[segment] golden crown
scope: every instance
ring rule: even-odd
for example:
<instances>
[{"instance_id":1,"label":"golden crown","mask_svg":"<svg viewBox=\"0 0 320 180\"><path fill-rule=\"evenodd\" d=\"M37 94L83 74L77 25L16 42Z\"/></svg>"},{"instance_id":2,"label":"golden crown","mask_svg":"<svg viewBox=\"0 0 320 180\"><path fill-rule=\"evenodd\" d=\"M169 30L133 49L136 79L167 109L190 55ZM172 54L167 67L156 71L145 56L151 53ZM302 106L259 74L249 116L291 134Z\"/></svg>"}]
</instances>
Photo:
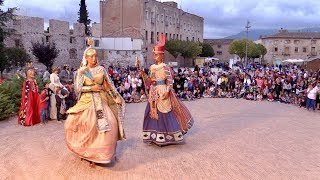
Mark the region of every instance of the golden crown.
<instances>
[{"instance_id":1,"label":"golden crown","mask_svg":"<svg viewBox=\"0 0 320 180\"><path fill-rule=\"evenodd\" d=\"M93 43L94 43L94 39L92 38L88 38L87 41L88 46L91 47L92 47Z\"/></svg>"},{"instance_id":2,"label":"golden crown","mask_svg":"<svg viewBox=\"0 0 320 180\"><path fill-rule=\"evenodd\" d=\"M28 68L32 67L33 64L32 61L30 61L26 63L26 65Z\"/></svg>"}]
</instances>

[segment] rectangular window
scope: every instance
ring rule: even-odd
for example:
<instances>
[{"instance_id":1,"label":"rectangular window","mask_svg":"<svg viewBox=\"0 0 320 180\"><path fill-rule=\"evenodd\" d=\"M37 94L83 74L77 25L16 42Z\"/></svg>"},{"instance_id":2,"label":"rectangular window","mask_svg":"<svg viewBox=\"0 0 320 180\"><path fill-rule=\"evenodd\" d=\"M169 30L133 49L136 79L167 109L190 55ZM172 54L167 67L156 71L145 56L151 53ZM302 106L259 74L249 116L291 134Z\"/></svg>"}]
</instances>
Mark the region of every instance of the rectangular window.
<instances>
[{"instance_id":1,"label":"rectangular window","mask_svg":"<svg viewBox=\"0 0 320 180\"><path fill-rule=\"evenodd\" d=\"M303 51L304 53L307 52L307 48L305 47L303 47Z\"/></svg>"},{"instance_id":2,"label":"rectangular window","mask_svg":"<svg viewBox=\"0 0 320 180\"><path fill-rule=\"evenodd\" d=\"M298 47L295 47L295 53L298 53L299 49Z\"/></svg>"},{"instance_id":3,"label":"rectangular window","mask_svg":"<svg viewBox=\"0 0 320 180\"><path fill-rule=\"evenodd\" d=\"M154 33L155 32L151 31L151 39L150 37L151 41L151 44L154 44Z\"/></svg>"},{"instance_id":4,"label":"rectangular window","mask_svg":"<svg viewBox=\"0 0 320 180\"><path fill-rule=\"evenodd\" d=\"M311 55L314 56L316 55L315 47L312 47L311 50Z\"/></svg>"},{"instance_id":5,"label":"rectangular window","mask_svg":"<svg viewBox=\"0 0 320 180\"><path fill-rule=\"evenodd\" d=\"M99 47L99 40L94 40L94 45L95 47Z\"/></svg>"},{"instance_id":6,"label":"rectangular window","mask_svg":"<svg viewBox=\"0 0 320 180\"><path fill-rule=\"evenodd\" d=\"M222 55L222 51L217 51L217 55Z\"/></svg>"},{"instance_id":7,"label":"rectangular window","mask_svg":"<svg viewBox=\"0 0 320 180\"><path fill-rule=\"evenodd\" d=\"M159 32L157 32L157 41L159 41Z\"/></svg>"},{"instance_id":8,"label":"rectangular window","mask_svg":"<svg viewBox=\"0 0 320 180\"><path fill-rule=\"evenodd\" d=\"M218 48L221 48L223 46L221 45L217 45Z\"/></svg>"},{"instance_id":9,"label":"rectangular window","mask_svg":"<svg viewBox=\"0 0 320 180\"><path fill-rule=\"evenodd\" d=\"M289 44L290 42L290 40L285 40L285 44Z\"/></svg>"},{"instance_id":10,"label":"rectangular window","mask_svg":"<svg viewBox=\"0 0 320 180\"><path fill-rule=\"evenodd\" d=\"M146 39L144 40L148 40L148 31L145 32L145 37Z\"/></svg>"},{"instance_id":11,"label":"rectangular window","mask_svg":"<svg viewBox=\"0 0 320 180\"><path fill-rule=\"evenodd\" d=\"M48 36L46 36L46 43L49 43L50 39L50 37Z\"/></svg>"},{"instance_id":12,"label":"rectangular window","mask_svg":"<svg viewBox=\"0 0 320 180\"><path fill-rule=\"evenodd\" d=\"M75 37L70 37L70 42L71 44L75 42Z\"/></svg>"},{"instance_id":13,"label":"rectangular window","mask_svg":"<svg viewBox=\"0 0 320 180\"><path fill-rule=\"evenodd\" d=\"M316 40L311 40L312 45L313 44L316 44Z\"/></svg>"},{"instance_id":14,"label":"rectangular window","mask_svg":"<svg viewBox=\"0 0 320 180\"><path fill-rule=\"evenodd\" d=\"M278 52L278 48L276 46L274 49L274 52Z\"/></svg>"},{"instance_id":15,"label":"rectangular window","mask_svg":"<svg viewBox=\"0 0 320 180\"><path fill-rule=\"evenodd\" d=\"M294 40L294 44L299 44L300 41L298 40Z\"/></svg>"},{"instance_id":16,"label":"rectangular window","mask_svg":"<svg viewBox=\"0 0 320 180\"><path fill-rule=\"evenodd\" d=\"M285 47L284 55L289 55L289 47Z\"/></svg>"},{"instance_id":17,"label":"rectangular window","mask_svg":"<svg viewBox=\"0 0 320 180\"><path fill-rule=\"evenodd\" d=\"M15 47L20 47L20 40L18 39L13 40L15 41Z\"/></svg>"}]
</instances>

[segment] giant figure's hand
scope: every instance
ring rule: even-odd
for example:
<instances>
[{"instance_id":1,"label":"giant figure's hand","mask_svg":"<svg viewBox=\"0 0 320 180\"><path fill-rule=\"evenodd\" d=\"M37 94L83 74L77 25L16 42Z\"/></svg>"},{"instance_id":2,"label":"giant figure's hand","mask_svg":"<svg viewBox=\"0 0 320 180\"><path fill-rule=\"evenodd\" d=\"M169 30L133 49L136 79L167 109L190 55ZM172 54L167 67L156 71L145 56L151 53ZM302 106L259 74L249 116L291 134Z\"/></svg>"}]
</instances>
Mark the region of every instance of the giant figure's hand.
<instances>
[{"instance_id":1,"label":"giant figure's hand","mask_svg":"<svg viewBox=\"0 0 320 180\"><path fill-rule=\"evenodd\" d=\"M95 84L96 85L91 86L91 91L98 91L96 92L103 90L103 87L99 85Z\"/></svg>"},{"instance_id":2,"label":"giant figure's hand","mask_svg":"<svg viewBox=\"0 0 320 180\"><path fill-rule=\"evenodd\" d=\"M162 99L168 99L169 97L169 92L165 92L162 96Z\"/></svg>"},{"instance_id":3,"label":"giant figure's hand","mask_svg":"<svg viewBox=\"0 0 320 180\"><path fill-rule=\"evenodd\" d=\"M112 99L116 102L114 103L121 104L122 104L121 98L118 96L117 96L114 98Z\"/></svg>"}]
</instances>

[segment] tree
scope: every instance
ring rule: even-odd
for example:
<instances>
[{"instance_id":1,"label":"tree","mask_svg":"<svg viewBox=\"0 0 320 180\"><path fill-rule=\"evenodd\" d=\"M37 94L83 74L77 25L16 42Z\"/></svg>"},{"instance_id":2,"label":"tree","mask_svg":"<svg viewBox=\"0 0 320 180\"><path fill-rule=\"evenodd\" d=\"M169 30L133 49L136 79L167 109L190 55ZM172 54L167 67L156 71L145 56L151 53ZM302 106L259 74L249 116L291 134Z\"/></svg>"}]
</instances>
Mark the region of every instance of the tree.
<instances>
[{"instance_id":1,"label":"tree","mask_svg":"<svg viewBox=\"0 0 320 180\"><path fill-rule=\"evenodd\" d=\"M13 32L13 30L9 28L8 28L6 23L11 20L14 20L15 15L14 14L14 10L15 12L16 8L8 8L8 10L7 11L3 11L0 7L0 44L3 45L3 42L5 38ZM0 6L3 6L4 0L0 0Z\"/></svg>"},{"instance_id":2,"label":"tree","mask_svg":"<svg viewBox=\"0 0 320 180\"><path fill-rule=\"evenodd\" d=\"M32 43L31 52L32 50L33 55L37 58L40 63L44 64L47 68L47 69L51 69L55 61L55 59L59 54L59 50L56 48L55 43L42 43L36 42L38 43Z\"/></svg>"},{"instance_id":3,"label":"tree","mask_svg":"<svg viewBox=\"0 0 320 180\"><path fill-rule=\"evenodd\" d=\"M264 61L264 57L267 53L267 49L261 44L257 44L257 47L259 51L261 56L261 60Z\"/></svg>"},{"instance_id":4,"label":"tree","mask_svg":"<svg viewBox=\"0 0 320 180\"><path fill-rule=\"evenodd\" d=\"M246 53L246 42L249 41L245 39L241 39L239 40L234 40L230 45L228 50L230 54L235 54L239 56L241 60L245 57Z\"/></svg>"},{"instance_id":5,"label":"tree","mask_svg":"<svg viewBox=\"0 0 320 180\"><path fill-rule=\"evenodd\" d=\"M5 48L5 56L7 59L7 64L9 69L13 67L21 67L25 65L26 63L30 58L30 57L25 50L21 48L11 47L9 48Z\"/></svg>"},{"instance_id":6,"label":"tree","mask_svg":"<svg viewBox=\"0 0 320 180\"><path fill-rule=\"evenodd\" d=\"M4 56L3 55L5 51L4 47L5 47L3 42L6 37L10 35L13 31L12 29L8 28L6 23L9 21L14 19L14 10L15 12L16 8L8 8L8 10L7 11L3 11L0 7L0 55L1 53L0 60L0 78L2 78L2 74L4 70L8 67L8 63L7 61L8 59ZM4 0L0 0L0 6L3 6Z\"/></svg>"},{"instance_id":7,"label":"tree","mask_svg":"<svg viewBox=\"0 0 320 180\"><path fill-rule=\"evenodd\" d=\"M2 75L4 70L7 68L8 64L7 60L9 60L2 54L5 54L5 49L3 48L1 44L0 45L0 55L1 53L0 58L0 79L2 79Z\"/></svg>"},{"instance_id":8,"label":"tree","mask_svg":"<svg viewBox=\"0 0 320 180\"><path fill-rule=\"evenodd\" d=\"M181 56L185 58L193 58L197 56L202 53L202 45L201 47L200 43L189 41L182 41Z\"/></svg>"},{"instance_id":9,"label":"tree","mask_svg":"<svg viewBox=\"0 0 320 180\"><path fill-rule=\"evenodd\" d=\"M167 41L165 45L165 49L173 56L176 58L181 54L181 41L179 40L170 40L168 41Z\"/></svg>"},{"instance_id":10,"label":"tree","mask_svg":"<svg viewBox=\"0 0 320 180\"><path fill-rule=\"evenodd\" d=\"M257 44L256 44L253 42L249 42L248 45L248 58L254 60L252 59L259 58L260 58L261 54L258 48Z\"/></svg>"},{"instance_id":11,"label":"tree","mask_svg":"<svg viewBox=\"0 0 320 180\"><path fill-rule=\"evenodd\" d=\"M200 57L213 57L215 54L213 49L211 45L207 43L203 43L201 44L202 48L202 54L201 52Z\"/></svg>"},{"instance_id":12,"label":"tree","mask_svg":"<svg viewBox=\"0 0 320 180\"><path fill-rule=\"evenodd\" d=\"M83 23L85 26L85 33L86 35L90 35L89 28L88 30L88 25L90 25L91 20L89 18L89 13L88 13L86 4L85 0L81 0L79 5L80 7L80 9L78 13L79 16L78 21L79 23Z\"/></svg>"}]
</instances>

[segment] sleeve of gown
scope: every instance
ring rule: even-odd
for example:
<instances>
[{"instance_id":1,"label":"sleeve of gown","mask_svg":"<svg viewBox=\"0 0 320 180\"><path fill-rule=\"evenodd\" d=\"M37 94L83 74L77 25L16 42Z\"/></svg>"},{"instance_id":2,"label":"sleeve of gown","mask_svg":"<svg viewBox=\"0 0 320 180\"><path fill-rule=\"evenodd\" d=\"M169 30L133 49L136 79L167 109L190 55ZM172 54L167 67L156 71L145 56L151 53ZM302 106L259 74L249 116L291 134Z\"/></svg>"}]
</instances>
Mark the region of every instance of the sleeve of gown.
<instances>
[{"instance_id":1,"label":"sleeve of gown","mask_svg":"<svg viewBox=\"0 0 320 180\"><path fill-rule=\"evenodd\" d=\"M78 70L75 75L74 84L74 90L77 97L79 98L83 89L84 79L84 75L80 73L79 72Z\"/></svg>"},{"instance_id":2,"label":"sleeve of gown","mask_svg":"<svg viewBox=\"0 0 320 180\"><path fill-rule=\"evenodd\" d=\"M167 82L167 91L173 90L173 79L172 72L170 67L166 67L165 70L167 80L166 84Z\"/></svg>"}]
</instances>

